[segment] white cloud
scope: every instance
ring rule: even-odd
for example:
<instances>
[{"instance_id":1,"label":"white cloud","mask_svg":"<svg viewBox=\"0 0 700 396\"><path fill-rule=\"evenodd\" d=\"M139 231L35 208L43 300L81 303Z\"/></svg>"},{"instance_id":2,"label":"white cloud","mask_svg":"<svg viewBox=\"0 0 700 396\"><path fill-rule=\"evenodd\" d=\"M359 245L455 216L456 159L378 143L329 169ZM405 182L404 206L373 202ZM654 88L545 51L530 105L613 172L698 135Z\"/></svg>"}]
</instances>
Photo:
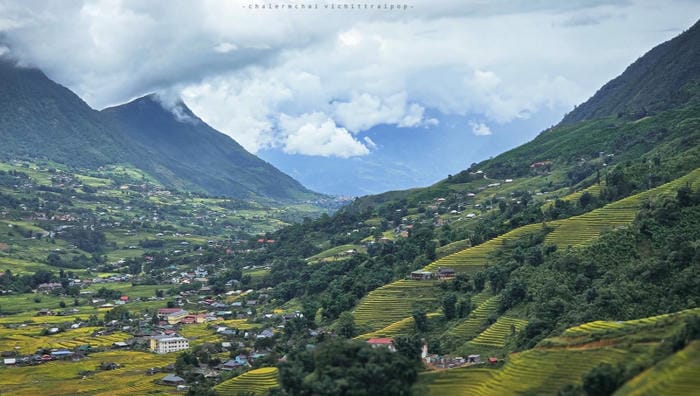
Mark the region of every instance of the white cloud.
<instances>
[{"instance_id":1,"label":"white cloud","mask_svg":"<svg viewBox=\"0 0 700 396\"><path fill-rule=\"evenodd\" d=\"M472 130L472 133L476 136L487 136L492 134L492 133L491 129L484 123L471 121L468 123Z\"/></svg>"},{"instance_id":2,"label":"white cloud","mask_svg":"<svg viewBox=\"0 0 700 396\"><path fill-rule=\"evenodd\" d=\"M0 39L22 63L41 66L49 76L72 89L95 108L114 105L149 92L178 88L187 104L206 122L233 137L252 153L273 146L318 155L360 155L374 146L353 136L383 123L403 127L434 126L438 119L426 117L427 112L476 116L484 127L528 117L544 109L569 110L654 45L673 36L692 24L700 11L700 3L678 0L664 3L642 0L623 2L592 1L480 2L414 0L413 9L397 12L368 12L247 10L248 1L207 0L180 7L164 1L110 0L77 2L0 1ZM295 118L317 113L326 115L299 134L306 143L311 132L337 139L315 140L323 149L301 148L280 124L280 113Z\"/></svg>"},{"instance_id":3,"label":"white cloud","mask_svg":"<svg viewBox=\"0 0 700 396\"><path fill-rule=\"evenodd\" d=\"M154 99L160 103L162 107L171 112L175 116L176 120L183 123L197 124L201 121L193 117L186 111L182 101L177 90L162 90L153 96Z\"/></svg>"},{"instance_id":4,"label":"white cloud","mask_svg":"<svg viewBox=\"0 0 700 396\"><path fill-rule=\"evenodd\" d=\"M395 124L401 127L411 127L419 125L423 118L424 108L417 104L413 103L409 105L406 101L407 97L406 92L401 92L383 98L378 96L367 93L358 94L354 93L348 102L333 102L334 110L334 116L341 124L353 132L357 132L366 130L378 124Z\"/></svg>"},{"instance_id":5,"label":"white cloud","mask_svg":"<svg viewBox=\"0 0 700 396\"><path fill-rule=\"evenodd\" d=\"M354 29L352 29L347 31L339 33L338 38L339 42L343 45L353 47L358 45L362 42L362 37L361 33Z\"/></svg>"},{"instance_id":6,"label":"white cloud","mask_svg":"<svg viewBox=\"0 0 700 396\"><path fill-rule=\"evenodd\" d=\"M364 140L366 146L371 150L375 150L377 148L377 144L368 136L366 136L363 138L363 142Z\"/></svg>"},{"instance_id":7,"label":"white cloud","mask_svg":"<svg viewBox=\"0 0 700 396\"><path fill-rule=\"evenodd\" d=\"M233 51L237 50L238 48L236 45L228 42L223 42L218 44L218 45L214 47L214 51L220 53L224 54Z\"/></svg>"},{"instance_id":8,"label":"white cloud","mask_svg":"<svg viewBox=\"0 0 700 396\"><path fill-rule=\"evenodd\" d=\"M334 156L345 158L356 156L361 156L369 154L369 149L356 139L344 128L338 127L332 119L322 113L302 114L298 117L291 117L284 114L280 116L280 126L284 134L282 145L283 151L290 154L300 154L329 157Z\"/></svg>"}]
</instances>

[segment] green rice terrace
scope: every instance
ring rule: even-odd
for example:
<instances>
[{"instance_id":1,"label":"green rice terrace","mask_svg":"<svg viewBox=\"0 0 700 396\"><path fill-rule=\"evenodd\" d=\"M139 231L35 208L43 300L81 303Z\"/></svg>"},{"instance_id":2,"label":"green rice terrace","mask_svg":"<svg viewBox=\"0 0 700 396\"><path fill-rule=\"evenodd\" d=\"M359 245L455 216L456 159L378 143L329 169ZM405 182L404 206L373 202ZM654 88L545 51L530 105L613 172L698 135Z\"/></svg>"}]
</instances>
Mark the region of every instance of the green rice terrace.
<instances>
[{"instance_id":1,"label":"green rice terrace","mask_svg":"<svg viewBox=\"0 0 700 396\"><path fill-rule=\"evenodd\" d=\"M684 349L667 358L652 368L647 370L621 387L615 394L621 396L662 395L691 395L696 393L700 387L700 377L698 373L700 369L700 341L694 341Z\"/></svg>"},{"instance_id":2,"label":"green rice terrace","mask_svg":"<svg viewBox=\"0 0 700 396\"><path fill-rule=\"evenodd\" d=\"M500 316L495 323L490 326L471 341L471 343L499 347L505 346L505 338L509 335L513 335L523 329L527 323L527 320L518 319L504 316Z\"/></svg>"},{"instance_id":3,"label":"green rice terrace","mask_svg":"<svg viewBox=\"0 0 700 396\"><path fill-rule=\"evenodd\" d=\"M550 222L545 225L554 229L545 237L545 242L561 247L584 245L594 240L602 233L631 223L642 203L648 200L673 195L678 188L687 185L696 190L700 184L700 168L687 175L658 187L613 203L580 216ZM437 296L433 293L435 281L400 280L381 287L371 292L359 302L354 312L356 323L373 331L409 317L417 305L436 308ZM491 254L508 242L543 229L543 224L530 224L516 229L476 246L470 247L437 260L424 267L423 271L435 271L442 267L452 268L459 273L472 274L486 268Z\"/></svg>"},{"instance_id":4,"label":"green rice terrace","mask_svg":"<svg viewBox=\"0 0 700 396\"><path fill-rule=\"evenodd\" d=\"M413 332L415 325L415 321L413 317L408 317L391 324L381 329L368 333L364 333L354 338L364 340L371 338L381 338L383 337L394 338L401 335L408 335ZM429 321L440 318L442 314L438 312L432 312L425 315Z\"/></svg>"},{"instance_id":5,"label":"green rice terrace","mask_svg":"<svg viewBox=\"0 0 700 396\"><path fill-rule=\"evenodd\" d=\"M222 382L213 388L219 395L233 395L244 394L254 396L264 395L272 388L279 387L278 377L278 372L277 368L266 367L249 371L243 374Z\"/></svg>"},{"instance_id":6,"label":"green rice terrace","mask_svg":"<svg viewBox=\"0 0 700 396\"><path fill-rule=\"evenodd\" d=\"M480 395L531 394L555 394L564 387L581 383L583 376L600 363L621 364L654 357L655 350L683 323L683 318L700 314L700 310L696 309L671 314L615 323L615 326L602 326L600 322L594 322L568 329L560 336L546 339L533 349L509 354L502 368L492 367L479 368L467 367L422 373L416 389L427 387L427 394L442 395ZM691 395L696 391L699 343L694 341L684 348L633 378L617 391L616 395L648 395L652 394Z\"/></svg>"},{"instance_id":7,"label":"green rice terrace","mask_svg":"<svg viewBox=\"0 0 700 396\"><path fill-rule=\"evenodd\" d=\"M496 313L500 300L500 296L491 296L484 300L479 302L476 297L471 301L477 306L465 319L445 332L445 335L453 339L464 342L476 337L490 315ZM477 297L485 295L487 293L481 293Z\"/></svg>"},{"instance_id":8,"label":"green rice terrace","mask_svg":"<svg viewBox=\"0 0 700 396\"><path fill-rule=\"evenodd\" d=\"M379 288L369 293L358 306L354 312L355 322L358 326L376 330L410 316L415 304L434 304L436 300L433 289L437 282L431 281L400 280Z\"/></svg>"}]
</instances>

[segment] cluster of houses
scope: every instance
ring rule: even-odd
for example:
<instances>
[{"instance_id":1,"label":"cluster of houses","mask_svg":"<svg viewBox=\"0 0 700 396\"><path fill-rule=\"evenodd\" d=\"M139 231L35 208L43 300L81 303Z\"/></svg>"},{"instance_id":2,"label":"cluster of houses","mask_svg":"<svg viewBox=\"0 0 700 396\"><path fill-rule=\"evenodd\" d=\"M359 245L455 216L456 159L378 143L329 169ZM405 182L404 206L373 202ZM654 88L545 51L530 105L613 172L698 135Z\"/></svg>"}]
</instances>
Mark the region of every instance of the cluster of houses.
<instances>
[{"instance_id":1,"label":"cluster of houses","mask_svg":"<svg viewBox=\"0 0 700 396\"><path fill-rule=\"evenodd\" d=\"M430 369L441 369L456 368L468 365L476 365L486 363L481 360L481 356L477 354L473 354L469 355L465 358L460 356L441 355L428 353L427 343L424 343L421 349L421 358L425 365ZM392 338L369 338L366 342L374 348L381 347L386 348L393 352L397 352ZM498 363L498 359L495 357L489 357L487 361L490 364L494 364Z\"/></svg>"}]
</instances>

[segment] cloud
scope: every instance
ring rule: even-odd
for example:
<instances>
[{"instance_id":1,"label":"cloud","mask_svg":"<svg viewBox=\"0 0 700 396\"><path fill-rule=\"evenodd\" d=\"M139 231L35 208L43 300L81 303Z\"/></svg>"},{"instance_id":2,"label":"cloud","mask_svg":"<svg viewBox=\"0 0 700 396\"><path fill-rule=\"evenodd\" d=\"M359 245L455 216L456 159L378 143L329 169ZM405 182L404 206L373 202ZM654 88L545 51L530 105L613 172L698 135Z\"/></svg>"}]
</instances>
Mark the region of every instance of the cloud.
<instances>
[{"instance_id":1,"label":"cloud","mask_svg":"<svg viewBox=\"0 0 700 396\"><path fill-rule=\"evenodd\" d=\"M474 116L485 126L527 118L544 110L555 109L563 113L593 94L597 88L654 45L676 34L691 25L700 11L700 3L677 0L660 5L651 1L509 1L479 2L414 0L412 9L401 11L247 10L248 1L207 0L180 7L165 1L107 0L78 2L0 1L0 38L21 63L40 66L50 77L74 90L95 108L121 103L150 92L175 90L197 115L253 152L272 147L313 155L365 155L374 146L356 137L374 126L388 124L400 127L430 127L437 124L440 114ZM296 128L293 136L281 121L280 113L297 120L318 113L306 129ZM323 146L317 149L301 146L296 138ZM329 139L310 139L311 131Z\"/></svg>"},{"instance_id":2,"label":"cloud","mask_svg":"<svg viewBox=\"0 0 700 396\"><path fill-rule=\"evenodd\" d=\"M151 96L163 107L163 108L171 112L175 117L177 121L184 123L189 123L195 125L199 124L201 122L187 110L185 105L182 101L177 90L163 90Z\"/></svg>"},{"instance_id":3,"label":"cloud","mask_svg":"<svg viewBox=\"0 0 700 396\"><path fill-rule=\"evenodd\" d=\"M490 128L485 124L472 121L468 122L472 130L472 133L476 136L487 136L492 134L492 132Z\"/></svg>"},{"instance_id":4,"label":"cloud","mask_svg":"<svg viewBox=\"0 0 700 396\"><path fill-rule=\"evenodd\" d=\"M363 138L363 142L364 140L366 146L371 150L373 150L377 148L377 144L368 136L366 136Z\"/></svg>"},{"instance_id":5,"label":"cloud","mask_svg":"<svg viewBox=\"0 0 700 396\"><path fill-rule=\"evenodd\" d=\"M325 157L334 156L345 158L356 156L361 156L369 154L369 149L355 138L344 128L338 127L332 119L322 113L311 113L296 117L291 117L284 114L280 116L280 126L284 134L281 145L284 152L291 154L297 154L321 156Z\"/></svg>"},{"instance_id":6,"label":"cloud","mask_svg":"<svg viewBox=\"0 0 700 396\"><path fill-rule=\"evenodd\" d=\"M424 108L416 103L408 104L406 92L400 92L383 98L379 96L366 93L359 94L354 93L348 102L333 102L335 118L343 125L351 131L356 132L367 130L378 124L395 124L400 127L413 127L419 125L423 120Z\"/></svg>"},{"instance_id":7,"label":"cloud","mask_svg":"<svg viewBox=\"0 0 700 396\"><path fill-rule=\"evenodd\" d=\"M214 51L220 53L224 54L233 51L234 51L239 48L234 44L227 42L223 42L221 43L220 43L214 47Z\"/></svg>"}]
</instances>

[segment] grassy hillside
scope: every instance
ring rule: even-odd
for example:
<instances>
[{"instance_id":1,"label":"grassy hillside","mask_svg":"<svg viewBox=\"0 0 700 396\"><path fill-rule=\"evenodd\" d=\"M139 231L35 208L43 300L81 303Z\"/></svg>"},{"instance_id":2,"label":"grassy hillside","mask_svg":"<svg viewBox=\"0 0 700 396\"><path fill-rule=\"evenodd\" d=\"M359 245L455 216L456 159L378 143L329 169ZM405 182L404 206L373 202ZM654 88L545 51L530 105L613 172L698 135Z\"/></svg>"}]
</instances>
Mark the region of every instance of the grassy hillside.
<instances>
[{"instance_id":1,"label":"grassy hillside","mask_svg":"<svg viewBox=\"0 0 700 396\"><path fill-rule=\"evenodd\" d=\"M563 123L573 123L588 119L612 116L640 117L673 107L688 100L690 94L689 85L698 82L697 78L700 73L700 24L696 23L681 35L655 47L628 67L621 75L607 83L590 99L577 107L564 117Z\"/></svg>"},{"instance_id":2,"label":"grassy hillside","mask_svg":"<svg viewBox=\"0 0 700 396\"><path fill-rule=\"evenodd\" d=\"M470 367L423 373L415 387L427 394L456 395L485 395L521 394L554 395L564 391L572 395L585 394L581 388L585 377L593 368L605 363L631 367L637 364L653 364L652 368L638 375L630 374L631 378L616 394L667 394L688 395L693 394L693 379L688 376L697 360L697 341L691 342L683 349L658 362L653 361L663 347L684 324L683 318L698 316L700 312L696 309L673 314L621 322L601 333L590 332L585 329L599 327L592 324L587 324L567 330L559 336L543 340L539 346L526 351L510 354L502 368L497 366L478 368Z\"/></svg>"},{"instance_id":3,"label":"grassy hillside","mask_svg":"<svg viewBox=\"0 0 700 396\"><path fill-rule=\"evenodd\" d=\"M518 228L514 230L480 245L468 248L437 260L422 269L433 272L440 267L449 267L460 273L471 274L485 270L493 254L509 242L534 233L545 228L550 229L543 242L562 248L590 243L603 233L631 223L643 203L652 200L660 200L665 197L674 195L677 188L688 185L697 190L700 186L700 168L670 183L616 202L583 215L548 223L544 226L540 224L534 224ZM401 280L382 287L369 293L357 306L354 315L358 325L374 330L389 325L392 320L398 321L410 316L415 308L422 305L436 309L442 293L433 282Z\"/></svg>"},{"instance_id":4,"label":"grassy hillside","mask_svg":"<svg viewBox=\"0 0 700 396\"><path fill-rule=\"evenodd\" d=\"M271 388L275 388L279 386L278 379L278 370L275 368L262 368L249 371L219 384L214 389L218 394L225 395L245 394L254 396L265 395Z\"/></svg>"}]
</instances>

